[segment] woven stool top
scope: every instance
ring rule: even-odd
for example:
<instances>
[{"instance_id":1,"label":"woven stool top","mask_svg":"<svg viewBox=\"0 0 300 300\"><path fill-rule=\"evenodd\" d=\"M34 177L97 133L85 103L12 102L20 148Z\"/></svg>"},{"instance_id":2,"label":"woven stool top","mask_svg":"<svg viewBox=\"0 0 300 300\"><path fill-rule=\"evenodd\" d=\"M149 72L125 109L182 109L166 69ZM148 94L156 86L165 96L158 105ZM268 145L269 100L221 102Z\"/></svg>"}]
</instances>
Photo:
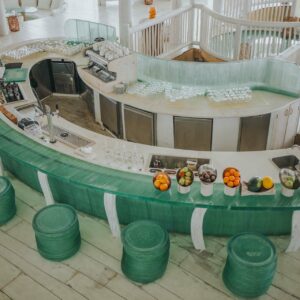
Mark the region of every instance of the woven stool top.
<instances>
[{"instance_id":1,"label":"woven stool top","mask_svg":"<svg viewBox=\"0 0 300 300\"><path fill-rule=\"evenodd\" d=\"M245 233L234 236L229 242L228 245L228 253L232 258L241 263L246 265L253 266L262 266L268 264L272 262L276 259L276 251L274 246L272 242L264 236L259 234L251 233Z\"/></svg>"},{"instance_id":2,"label":"woven stool top","mask_svg":"<svg viewBox=\"0 0 300 300\"><path fill-rule=\"evenodd\" d=\"M10 182L6 177L0 176L0 195L4 193L10 185Z\"/></svg>"},{"instance_id":3,"label":"woven stool top","mask_svg":"<svg viewBox=\"0 0 300 300\"><path fill-rule=\"evenodd\" d=\"M154 251L166 247L168 239L168 233L158 224L154 222L150 221L136 221L127 226L122 232L122 240L125 247L127 246L134 251L142 252L145 251Z\"/></svg>"},{"instance_id":4,"label":"woven stool top","mask_svg":"<svg viewBox=\"0 0 300 300\"><path fill-rule=\"evenodd\" d=\"M76 221L77 223L77 217L76 212L71 206L64 204L55 204L53 205L47 206L42 209L38 211L33 220L33 226L34 230L43 233L59 233L69 229L73 226Z\"/></svg>"}]
</instances>

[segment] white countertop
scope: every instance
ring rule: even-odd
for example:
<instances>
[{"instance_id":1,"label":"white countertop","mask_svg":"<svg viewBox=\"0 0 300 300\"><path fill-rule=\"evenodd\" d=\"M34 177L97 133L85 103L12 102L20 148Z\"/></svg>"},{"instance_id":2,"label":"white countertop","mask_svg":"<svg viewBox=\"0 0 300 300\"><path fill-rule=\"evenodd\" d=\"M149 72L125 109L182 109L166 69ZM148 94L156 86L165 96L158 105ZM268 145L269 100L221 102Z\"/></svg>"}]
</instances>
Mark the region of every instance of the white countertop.
<instances>
[{"instance_id":1,"label":"white countertop","mask_svg":"<svg viewBox=\"0 0 300 300\"><path fill-rule=\"evenodd\" d=\"M79 152L68 146L60 142L53 144L47 144L43 141L30 136L29 137L46 146L58 151L83 160L89 161L95 164L107 166L104 153L104 145L107 143L120 143L117 145L128 151L136 151L144 156L145 160L145 168L147 168L152 154L166 155L201 158L209 158L217 170L220 175L226 167L231 166L238 168L241 172L243 180L247 180L253 176L272 176L276 182L279 182L279 169L275 166L271 160L274 157L293 154L300 158L299 148L253 152L204 152L173 149L136 144L121 140L116 140L99 134L80 127L60 117L53 117L54 124L94 141L93 154L89 157L84 157ZM253 115L271 112L290 103L293 98L267 92L254 91L254 97L253 101L247 104L225 105L215 105L211 103L204 97L198 97L194 99L180 101L173 103L161 97L147 97L143 98L130 95L117 95L110 93L106 95L118 101L151 111L161 113L190 116L195 117L203 116L208 117L234 117L244 115ZM44 59L62 57L61 55L45 53L39 53L20 60L23 62L23 67L30 68L37 62ZM20 84L25 97L26 101L14 102L6 106L13 111L14 107L35 101L29 82L27 81ZM101 86L96 78L84 71L80 70L80 75L85 82L93 88L101 92ZM79 67L87 65L87 59L81 55L77 55L66 59L75 61ZM7 120L2 114L0 117L17 130L26 135L26 133L18 128ZM137 171L127 170L131 173ZM222 180L219 175L218 181Z\"/></svg>"}]
</instances>

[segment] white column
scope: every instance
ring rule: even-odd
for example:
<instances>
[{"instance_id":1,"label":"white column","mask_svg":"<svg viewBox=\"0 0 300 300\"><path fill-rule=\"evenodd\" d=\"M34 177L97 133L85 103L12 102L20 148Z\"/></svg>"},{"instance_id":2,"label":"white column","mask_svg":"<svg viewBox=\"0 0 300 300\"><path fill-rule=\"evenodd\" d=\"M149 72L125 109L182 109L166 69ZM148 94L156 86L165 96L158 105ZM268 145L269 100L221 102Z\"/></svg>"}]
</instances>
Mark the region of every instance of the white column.
<instances>
[{"instance_id":1,"label":"white column","mask_svg":"<svg viewBox=\"0 0 300 300\"><path fill-rule=\"evenodd\" d=\"M125 46L130 46L128 45L129 35L128 30L132 25L132 0L123 0L119 1L119 24L120 40L121 44Z\"/></svg>"},{"instance_id":2,"label":"white column","mask_svg":"<svg viewBox=\"0 0 300 300\"><path fill-rule=\"evenodd\" d=\"M4 0L0 0L0 36L3 36L8 34L9 32L9 30L6 16L5 15L5 11Z\"/></svg>"},{"instance_id":3,"label":"white column","mask_svg":"<svg viewBox=\"0 0 300 300\"><path fill-rule=\"evenodd\" d=\"M175 10L181 7L181 0L171 0L171 6L172 10Z\"/></svg>"},{"instance_id":4,"label":"white column","mask_svg":"<svg viewBox=\"0 0 300 300\"><path fill-rule=\"evenodd\" d=\"M296 0L296 3L293 5L296 7L293 8L294 12L294 16L300 17L300 0Z\"/></svg>"},{"instance_id":5,"label":"white column","mask_svg":"<svg viewBox=\"0 0 300 300\"><path fill-rule=\"evenodd\" d=\"M213 0L213 10L218 13L222 14L224 9L224 4L223 2L225 1L221 0Z\"/></svg>"}]
</instances>

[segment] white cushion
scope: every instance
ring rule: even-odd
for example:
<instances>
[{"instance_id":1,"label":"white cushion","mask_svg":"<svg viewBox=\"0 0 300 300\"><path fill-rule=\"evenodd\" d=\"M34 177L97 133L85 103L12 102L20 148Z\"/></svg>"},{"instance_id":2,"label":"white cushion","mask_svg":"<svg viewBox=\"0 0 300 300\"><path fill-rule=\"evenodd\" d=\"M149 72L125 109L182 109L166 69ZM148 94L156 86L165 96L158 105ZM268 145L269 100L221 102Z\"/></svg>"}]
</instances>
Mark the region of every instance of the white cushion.
<instances>
[{"instance_id":1,"label":"white cushion","mask_svg":"<svg viewBox=\"0 0 300 300\"><path fill-rule=\"evenodd\" d=\"M21 3L22 7L37 7L37 0L21 0Z\"/></svg>"},{"instance_id":2,"label":"white cushion","mask_svg":"<svg viewBox=\"0 0 300 300\"><path fill-rule=\"evenodd\" d=\"M60 8L63 4L63 0L52 0L51 7L51 9L56 9Z\"/></svg>"},{"instance_id":3,"label":"white cushion","mask_svg":"<svg viewBox=\"0 0 300 300\"><path fill-rule=\"evenodd\" d=\"M50 9L52 0L38 0L38 7L39 9L43 9L45 10Z\"/></svg>"},{"instance_id":4,"label":"white cushion","mask_svg":"<svg viewBox=\"0 0 300 300\"><path fill-rule=\"evenodd\" d=\"M19 3L19 1L17 0L4 0L4 4L6 9L11 9L16 8L20 6Z\"/></svg>"}]
</instances>

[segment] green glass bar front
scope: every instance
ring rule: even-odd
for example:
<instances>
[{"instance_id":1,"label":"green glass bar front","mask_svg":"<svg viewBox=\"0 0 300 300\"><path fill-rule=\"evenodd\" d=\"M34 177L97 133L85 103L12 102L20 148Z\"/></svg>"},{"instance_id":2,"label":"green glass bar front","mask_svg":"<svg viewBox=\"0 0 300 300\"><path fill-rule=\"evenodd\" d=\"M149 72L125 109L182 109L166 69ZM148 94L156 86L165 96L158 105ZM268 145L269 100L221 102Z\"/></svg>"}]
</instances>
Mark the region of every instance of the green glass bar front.
<instances>
[{"instance_id":1,"label":"green glass bar front","mask_svg":"<svg viewBox=\"0 0 300 300\"><path fill-rule=\"evenodd\" d=\"M139 219L148 219L158 221L166 230L184 233L189 233L191 216L195 207L209 208L204 220L204 233L215 235L230 235L245 231L256 231L266 234L289 234L291 227L291 219L293 211L300 209L300 202L299 191L290 199L280 196L279 185L276 186L277 192L275 197L270 196L228 197L223 194L223 184L219 183L215 185L215 191L212 197L203 197L199 192L199 183L195 181L189 194L185 195L179 194L176 189L176 184L174 180L170 191L162 193L153 188L151 176L129 173L111 169L93 164L62 154L32 140L14 130L0 120L0 155L6 169L11 172L22 181L36 190L41 191L37 175L37 170L47 174L49 182L55 201L61 203L67 203L79 210L102 219L106 219L103 201L103 196L105 192L117 195L117 210L120 223L127 224Z\"/></svg>"}]
</instances>

